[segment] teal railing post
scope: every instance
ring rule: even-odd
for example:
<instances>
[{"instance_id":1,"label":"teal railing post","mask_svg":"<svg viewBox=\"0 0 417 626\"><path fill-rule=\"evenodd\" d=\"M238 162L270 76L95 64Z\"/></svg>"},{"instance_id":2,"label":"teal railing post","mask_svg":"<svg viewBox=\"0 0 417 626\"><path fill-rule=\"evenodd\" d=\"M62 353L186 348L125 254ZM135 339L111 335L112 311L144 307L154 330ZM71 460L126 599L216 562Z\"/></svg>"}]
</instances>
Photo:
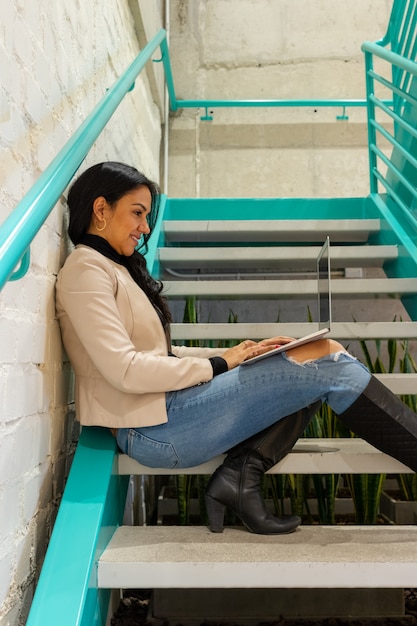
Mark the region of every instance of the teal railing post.
<instances>
[{"instance_id":1,"label":"teal railing post","mask_svg":"<svg viewBox=\"0 0 417 626\"><path fill-rule=\"evenodd\" d=\"M176 98L171 65L170 60L168 45L165 37L161 42L160 47L161 48L163 67L164 65L165 78L171 110L175 112L178 108L177 98Z\"/></svg>"},{"instance_id":2,"label":"teal railing post","mask_svg":"<svg viewBox=\"0 0 417 626\"><path fill-rule=\"evenodd\" d=\"M374 80L372 76L373 66L373 61L372 54L366 51L365 52L365 61L367 105L367 118L368 140L369 173L370 189L370 193L377 193L378 183L375 173L377 166L377 157L373 148L376 144L376 130L373 124L375 117L375 107L373 98L374 92Z\"/></svg>"}]
</instances>

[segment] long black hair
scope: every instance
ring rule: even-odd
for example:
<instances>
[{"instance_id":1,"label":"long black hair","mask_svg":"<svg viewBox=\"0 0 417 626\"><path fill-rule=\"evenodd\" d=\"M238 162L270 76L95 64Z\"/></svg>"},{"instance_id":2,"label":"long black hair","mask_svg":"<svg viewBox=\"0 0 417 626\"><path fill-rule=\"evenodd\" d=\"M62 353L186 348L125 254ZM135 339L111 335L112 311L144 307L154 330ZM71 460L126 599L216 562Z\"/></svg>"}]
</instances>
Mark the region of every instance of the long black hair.
<instances>
[{"instance_id":1,"label":"long black hair","mask_svg":"<svg viewBox=\"0 0 417 626\"><path fill-rule=\"evenodd\" d=\"M70 188L67 200L70 212L68 233L74 245L78 244L89 229L93 212L93 204L95 199L102 195L111 206L122 197L134 189L142 185L147 186L151 194L151 209L147 219L151 233L156 221L159 207L160 193L159 186L133 167L122 163L110 161L94 165L82 173ZM143 236L142 248L146 248L150 233Z\"/></svg>"},{"instance_id":2,"label":"long black hair","mask_svg":"<svg viewBox=\"0 0 417 626\"><path fill-rule=\"evenodd\" d=\"M68 233L74 245L82 243L88 232L93 214L93 204L95 199L102 195L111 206L128 193L142 185L147 186L151 194L151 209L147 217L150 233L143 235L141 250L147 251L147 243L157 220L160 200L160 191L159 186L133 167L119 162L110 161L97 164L84 171L71 186L68 194L67 201L69 209L69 220ZM145 293L161 317L167 337L169 336L169 325L171 321L171 316L165 299L160 295L164 284L151 276L147 270L145 258L139 251L135 250L131 256L120 256L120 261L129 271L133 279Z\"/></svg>"}]
</instances>

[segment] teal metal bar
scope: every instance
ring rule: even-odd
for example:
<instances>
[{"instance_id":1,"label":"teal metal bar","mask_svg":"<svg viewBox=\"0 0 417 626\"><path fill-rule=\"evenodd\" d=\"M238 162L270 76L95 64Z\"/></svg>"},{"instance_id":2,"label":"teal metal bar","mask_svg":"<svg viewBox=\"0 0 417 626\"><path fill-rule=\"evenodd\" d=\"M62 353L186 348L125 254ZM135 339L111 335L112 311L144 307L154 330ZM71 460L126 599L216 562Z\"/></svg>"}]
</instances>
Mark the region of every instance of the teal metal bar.
<instances>
[{"instance_id":1,"label":"teal metal bar","mask_svg":"<svg viewBox=\"0 0 417 626\"><path fill-rule=\"evenodd\" d=\"M276 99L244 100L224 100L220 99L216 100L203 99L199 100L177 100L177 108L210 108L255 107L365 107L367 103L365 99L292 99L284 99L280 100Z\"/></svg>"},{"instance_id":2,"label":"teal metal bar","mask_svg":"<svg viewBox=\"0 0 417 626\"><path fill-rule=\"evenodd\" d=\"M413 186L404 176L401 172L377 146L371 146L371 148L375 153L384 163L388 169L395 173L396 176L407 189L413 197L417 200L417 191ZM379 175L379 179L387 190L394 193L392 187L388 182L385 177ZM413 223L416 227L416 218L410 213L408 207L407 209L401 200L401 204L406 211L407 216ZM407 158L410 158L410 155L406 154Z\"/></svg>"},{"instance_id":3,"label":"teal metal bar","mask_svg":"<svg viewBox=\"0 0 417 626\"><path fill-rule=\"evenodd\" d=\"M395 0L393 4L389 21L387 31L383 38L376 42L379 46L387 46L398 39L396 35L399 31L401 22L404 11L405 5L406 0Z\"/></svg>"},{"instance_id":4,"label":"teal metal bar","mask_svg":"<svg viewBox=\"0 0 417 626\"><path fill-rule=\"evenodd\" d=\"M375 105L377 107L384 112L387 116L392 118L396 125L400 126L406 130L409 134L417 138L417 130L409 124L402 118L396 113L390 109L384 106L379 100L372 96L371 98ZM377 124L374 120L372 123ZM417 101L416 104L417 107Z\"/></svg>"},{"instance_id":5,"label":"teal metal bar","mask_svg":"<svg viewBox=\"0 0 417 626\"><path fill-rule=\"evenodd\" d=\"M160 48L161 46L162 60L164 66L165 76L171 111L176 111L178 108L173 79L172 71L169 53L166 37L161 41Z\"/></svg>"},{"instance_id":6,"label":"teal metal bar","mask_svg":"<svg viewBox=\"0 0 417 626\"><path fill-rule=\"evenodd\" d=\"M116 475L115 466L117 459L117 444L107 428L84 427L80 437L43 566L26 626L105 626L109 595L109 590L100 590L97 586L97 561L118 525L122 522L123 512L129 477Z\"/></svg>"},{"instance_id":7,"label":"teal metal bar","mask_svg":"<svg viewBox=\"0 0 417 626\"><path fill-rule=\"evenodd\" d=\"M417 220L410 212L409 208L395 191L393 187L386 178L378 169L375 173L376 176L386 190L395 202L402 212L402 218L403 222L408 221L416 229L417 224ZM417 261L417 255L416 258Z\"/></svg>"},{"instance_id":8,"label":"teal metal bar","mask_svg":"<svg viewBox=\"0 0 417 626\"><path fill-rule=\"evenodd\" d=\"M370 148L371 145L376 144L376 129L372 126L371 122L375 117L375 105L373 100L374 92L373 63L373 57L369 52L365 52L365 73L367 102L367 115L368 149L369 169L370 191L372 193L377 193L378 185L374 172L377 167L377 159L375 153Z\"/></svg>"},{"instance_id":9,"label":"teal metal bar","mask_svg":"<svg viewBox=\"0 0 417 626\"><path fill-rule=\"evenodd\" d=\"M18 269L13 272L9 277L9 281L13 281L18 280L24 276L27 272L29 268L30 264L30 251L28 248L24 254L21 259L20 265L19 265Z\"/></svg>"},{"instance_id":10,"label":"teal metal bar","mask_svg":"<svg viewBox=\"0 0 417 626\"><path fill-rule=\"evenodd\" d=\"M370 53L377 57L382 59L395 66L400 68L410 73L415 76L417 76L417 64L414 62L403 57L396 53L381 47L380 45L370 42L364 42L361 47L362 51Z\"/></svg>"},{"instance_id":11,"label":"teal metal bar","mask_svg":"<svg viewBox=\"0 0 417 626\"><path fill-rule=\"evenodd\" d=\"M410 104L415 105L417 104L416 100L406 92L373 71L369 71L369 76L382 85L393 92L394 96L398 96L397 100L400 101L407 100ZM375 104L378 100L379 106L382 102L382 104L386 104L385 100L380 100L373 95L372 98L374 98Z\"/></svg>"},{"instance_id":12,"label":"teal metal bar","mask_svg":"<svg viewBox=\"0 0 417 626\"><path fill-rule=\"evenodd\" d=\"M379 124L374 120L372 120L371 123L375 128L399 153L403 155L406 160L413 165L414 169L417 169L417 159L409 152L387 131ZM401 174L401 181L406 183L406 178ZM373 149L373 145L371 143L371 149ZM410 186L414 189L412 185Z\"/></svg>"},{"instance_id":13,"label":"teal metal bar","mask_svg":"<svg viewBox=\"0 0 417 626\"><path fill-rule=\"evenodd\" d=\"M412 3L408 3L407 11L405 6L403 6L402 11L398 25L397 36L395 40L395 52L405 56L405 50L407 43L408 38L407 36L409 29L409 25L411 17L411 13L413 8Z\"/></svg>"},{"instance_id":14,"label":"teal metal bar","mask_svg":"<svg viewBox=\"0 0 417 626\"><path fill-rule=\"evenodd\" d=\"M148 249L145 256L147 267L150 274L155 277L159 276L159 266L158 247L160 244L161 231L167 202L167 196L163 193L161 197L157 220L150 238L148 242Z\"/></svg>"},{"instance_id":15,"label":"teal metal bar","mask_svg":"<svg viewBox=\"0 0 417 626\"><path fill-rule=\"evenodd\" d=\"M46 169L23 199L0 227L0 290L14 270L33 239L53 208L90 149L143 68L150 59L152 54L166 38L166 30L162 30L148 43L124 73L102 99ZM166 60L163 67L167 67Z\"/></svg>"},{"instance_id":16,"label":"teal metal bar","mask_svg":"<svg viewBox=\"0 0 417 626\"><path fill-rule=\"evenodd\" d=\"M410 215L407 207L406 207L398 196L390 187L378 171L377 175L381 182L390 192L394 201L401 210L401 220L394 214L383 200L380 194L372 194L371 196L375 204L383 217L391 229L399 239L401 243L413 259L417 260L417 245L415 241L413 241L405 227L404 217L408 218L406 223L410 223ZM415 219L412 225L415 229Z\"/></svg>"}]
</instances>

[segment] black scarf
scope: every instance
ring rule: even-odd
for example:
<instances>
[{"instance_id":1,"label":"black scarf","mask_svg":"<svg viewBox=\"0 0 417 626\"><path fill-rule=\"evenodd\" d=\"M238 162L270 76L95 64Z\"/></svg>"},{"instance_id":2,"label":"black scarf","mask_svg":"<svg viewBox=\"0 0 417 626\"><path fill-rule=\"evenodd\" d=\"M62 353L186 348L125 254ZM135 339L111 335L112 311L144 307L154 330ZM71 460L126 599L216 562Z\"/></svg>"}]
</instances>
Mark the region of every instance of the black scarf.
<instances>
[{"instance_id":1,"label":"black scarf","mask_svg":"<svg viewBox=\"0 0 417 626\"><path fill-rule=\"evenodd\" d=\"M123 266L127 267L126 260L129 258L124 255L120 255L103 237L91 234L85 234L79 243L83 245L86 245L94 249L113 261Z\"/></svg>"}]
</instances>

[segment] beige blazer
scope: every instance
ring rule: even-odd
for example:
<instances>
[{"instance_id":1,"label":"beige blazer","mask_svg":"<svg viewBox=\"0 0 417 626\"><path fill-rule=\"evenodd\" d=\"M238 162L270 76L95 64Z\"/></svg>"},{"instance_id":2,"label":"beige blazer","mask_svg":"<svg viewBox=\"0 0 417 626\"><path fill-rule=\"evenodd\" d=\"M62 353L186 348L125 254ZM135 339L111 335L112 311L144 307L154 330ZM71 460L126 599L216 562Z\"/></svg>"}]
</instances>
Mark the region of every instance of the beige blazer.
<instances>
[{"instance_id":1,"label":"beige blazer","mask_svg":"<svg viewBox=\"0 0 417 626\"><path fill-rule=\"evenodd\" d=\"M158 315L144 293L132 279L128 270L88 246L79 245L68 257L58 276L56 287L56 309L65 348L75 372L75 400L77 417L82 424L112 427L128 427L154 425L167 422L165 392L177 390L210 381L214 375L208 357L223 354L223 349L172 347L172 351L179 359L168 355L165 334Z\"/></svg>"}]
</instances>

